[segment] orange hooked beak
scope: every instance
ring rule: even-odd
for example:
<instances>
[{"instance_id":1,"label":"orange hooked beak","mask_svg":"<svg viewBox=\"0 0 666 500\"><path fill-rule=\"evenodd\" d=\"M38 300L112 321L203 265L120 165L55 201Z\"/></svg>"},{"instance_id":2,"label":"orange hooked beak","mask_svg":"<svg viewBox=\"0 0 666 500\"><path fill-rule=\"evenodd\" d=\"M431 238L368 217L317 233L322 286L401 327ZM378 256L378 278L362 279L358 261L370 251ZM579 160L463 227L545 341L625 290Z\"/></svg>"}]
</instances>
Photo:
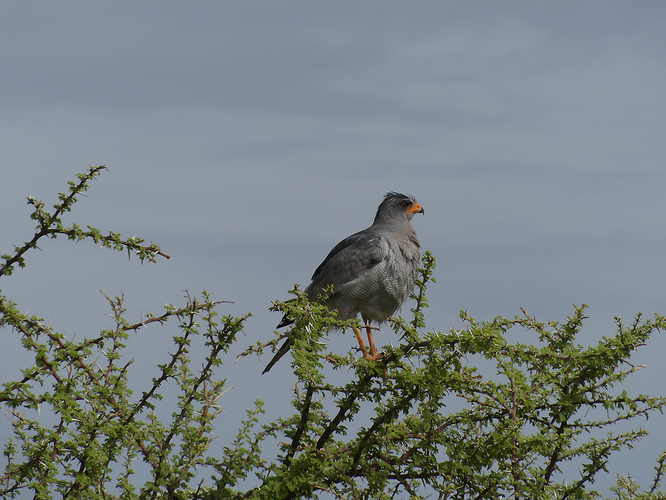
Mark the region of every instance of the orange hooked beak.
<instances>
[{"instance_id":1,"label":"orange hooked beak","mask_svg":"<svg viewBox=\"0 0 666 500\"><path fill-rule=\"evenodd\" d=\"M424 210L419 203L415 202L406 210L406 213L410 214L414 214L419 213L424 214L425 212Z\"/></svg>"}]
</instances>

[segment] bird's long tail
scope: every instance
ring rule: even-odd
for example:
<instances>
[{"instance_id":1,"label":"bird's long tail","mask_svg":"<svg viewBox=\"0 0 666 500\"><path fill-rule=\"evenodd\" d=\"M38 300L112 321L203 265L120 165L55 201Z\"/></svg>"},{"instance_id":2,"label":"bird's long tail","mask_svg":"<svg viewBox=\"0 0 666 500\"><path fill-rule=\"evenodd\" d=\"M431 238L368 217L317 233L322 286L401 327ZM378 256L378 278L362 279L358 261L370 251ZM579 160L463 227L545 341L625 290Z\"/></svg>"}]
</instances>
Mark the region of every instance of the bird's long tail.
<instances>
[{"instance_id":1,"label":"bird's long tail","mask_svg":"<svg viewBox=\"0 0 666 500\"><path fill-rule=\"evenodd\" d=\"M271 360L261 374L267 373L290 349L294 342L293 336L290 334L281 346L277 352Z\"/></svg>"}]
</instances>

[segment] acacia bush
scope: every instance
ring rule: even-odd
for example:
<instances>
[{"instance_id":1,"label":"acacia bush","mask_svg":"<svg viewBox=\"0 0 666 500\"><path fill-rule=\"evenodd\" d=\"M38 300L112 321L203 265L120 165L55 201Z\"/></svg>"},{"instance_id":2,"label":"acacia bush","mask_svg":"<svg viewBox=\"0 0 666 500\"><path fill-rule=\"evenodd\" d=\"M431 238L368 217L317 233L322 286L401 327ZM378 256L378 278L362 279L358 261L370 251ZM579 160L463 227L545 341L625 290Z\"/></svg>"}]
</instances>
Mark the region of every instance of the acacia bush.
<instances>
[{"instance_id":1,"label":"acacia bush","mask_svg":"<svg viewBox=\"0 0 666 500\"><path fill-rule=\"evenodd\" d=\"M159 315L146 314L129 321L123 297L107 297L115 326L77 341L37 317L21 313L14 301L0 294L1 335L17 335L35 361L2 385L0 403L11 420L13 435L4 445L5 466L0 478L0 495L4 498L89 498L276 499L287 498L590 499L603 498L592 488L596 475L605 470L608 458L646 435L645 429L612 432L612 424L648 417L653 411L663 411L666 398L618 391L626 377L641 367L631 365L631 354L666 326L663 316L646 319L639 315L629 325L617 320L616 333L589 347L576 343L585 320L585 306L578 307L562 322L538 322L525 311L523 317L478 322L462 311L465 328L439 332L428 331L424 321L427 285L433 281L434 257L425 252L409 319L396 318L389 323L400 339L399 346L386 346L382 363L368 361L352 352L342 355L330 352L320 338L330 329L358 326L358 320L341 322L323 306L309 302L297 287L292 301L274 303L274 308L294 317L292 365L297 380L292 413L271 422L261 422L263 403L258 400L220 455L210 455L214 420L222 418L218 403L227 389L226 380L217 380L213 369L232 358L247 317L219 316L211 295L187 296L181 307L169 306ZM91 227L67 226L61 220L104 168L100 166L78 175L50 212L41 201L28 197L37 226L33 239L3 256L0 279L25 265L24 255L45 238L89 239L108 248L136 254L143 262L169 257L156 245ZM143 386L128 386L130 359L125 343L131 331L177 322L177 331L155 378ZM616 498L664 499L661 483L666 461L664 452L656 460L654 481L644 489L621 474L613 491ZM168 384L178 392L177 407L167 417L155 409ZM188 353L197 338L207 347L203 364L195 368ZM259 354L279 343L280 336L245 348L241 356ZM527 334L533 344L510 343L512 328ZM133 470L134 460L144 461L150 471L148 479ZM343 383L331 383L331 369L349 373ZM267 456L267 442L278 443L276 456ZM579 465L573 476L564 472L568 463ZM493 370L475 368L473 360L481 360Z\"/></svg>"}]
</instances>

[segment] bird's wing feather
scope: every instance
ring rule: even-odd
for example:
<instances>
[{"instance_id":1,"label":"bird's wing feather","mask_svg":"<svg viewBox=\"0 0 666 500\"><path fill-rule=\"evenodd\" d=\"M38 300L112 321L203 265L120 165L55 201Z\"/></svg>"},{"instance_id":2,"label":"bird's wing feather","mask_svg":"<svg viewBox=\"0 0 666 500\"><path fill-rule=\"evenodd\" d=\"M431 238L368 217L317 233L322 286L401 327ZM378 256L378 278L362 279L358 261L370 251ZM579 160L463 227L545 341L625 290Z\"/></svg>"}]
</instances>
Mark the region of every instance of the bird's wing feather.
<instances>
[{"instance_id":1,"label":"bird's wing feather","mask_svg":"<svg viewBox=\"0 0 666 500\"><path fill-rule=\"evenodd\" d=\"M328 286L333 285L333 293L336 294L336 289L345 284L354 280L380 263L389 256L389 243L381 236L377 235L370 231L366 230L348 237L336 245L316 270L312 277L312 283L305 289L311 299L316 299L317 295Z\"/></svg>"}]
</instances>

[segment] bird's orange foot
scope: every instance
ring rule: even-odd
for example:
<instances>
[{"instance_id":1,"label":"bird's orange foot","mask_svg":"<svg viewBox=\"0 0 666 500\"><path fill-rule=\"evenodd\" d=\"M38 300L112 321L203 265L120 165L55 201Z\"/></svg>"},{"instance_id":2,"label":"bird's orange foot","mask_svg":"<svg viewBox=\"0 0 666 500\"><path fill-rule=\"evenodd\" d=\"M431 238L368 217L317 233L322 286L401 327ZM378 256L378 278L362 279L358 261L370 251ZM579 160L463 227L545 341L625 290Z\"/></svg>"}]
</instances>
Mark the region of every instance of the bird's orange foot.
<instances>
[{"instance_id":1,"label":"bird's orange foot","mask_svg":"<svg viewBox=\"0 0 666 500\"><path fill-rule=\"evenodd\" d=\"M367 349L364 341L360 331L357 327L355 330L356 337L359 345L359 348L362 353L364 358L368 360L376 361L380 361L384 357L384 353L378 353L374 344L372 336L370 327L368 327L368 337L370 350Z\"/></svg>"},{"instance_id":2,"label":"bird's orange foot","mask_svg":"<svg viewBox=\"0 0 666 500\"><path fill-rule=\"evenodd\" d=\"M366 351L364 354L364 358L368 360L380 362L381 363L385 356L384 353L379 353L375 352L374 355Z\"/></svg>"},{"instance_id":3,"label":"bird's orange foot","mask_svg":"<svg viewBox=\"0 0 666 500\"><path fill-rule=\"evenodd\" d=\"M378 353L375 347L374 342L372 336L370 327L368 325L368 337L370 349L370 352L368 352L359 329L355 329L357 340L359 344L359 348L362 353L364 358L368 360L377 362L381 364L385 356L384 353ZM383 369L383 375L386 380L387 377L387 371L385 367Z\"/></svg>"}]
</instances>

